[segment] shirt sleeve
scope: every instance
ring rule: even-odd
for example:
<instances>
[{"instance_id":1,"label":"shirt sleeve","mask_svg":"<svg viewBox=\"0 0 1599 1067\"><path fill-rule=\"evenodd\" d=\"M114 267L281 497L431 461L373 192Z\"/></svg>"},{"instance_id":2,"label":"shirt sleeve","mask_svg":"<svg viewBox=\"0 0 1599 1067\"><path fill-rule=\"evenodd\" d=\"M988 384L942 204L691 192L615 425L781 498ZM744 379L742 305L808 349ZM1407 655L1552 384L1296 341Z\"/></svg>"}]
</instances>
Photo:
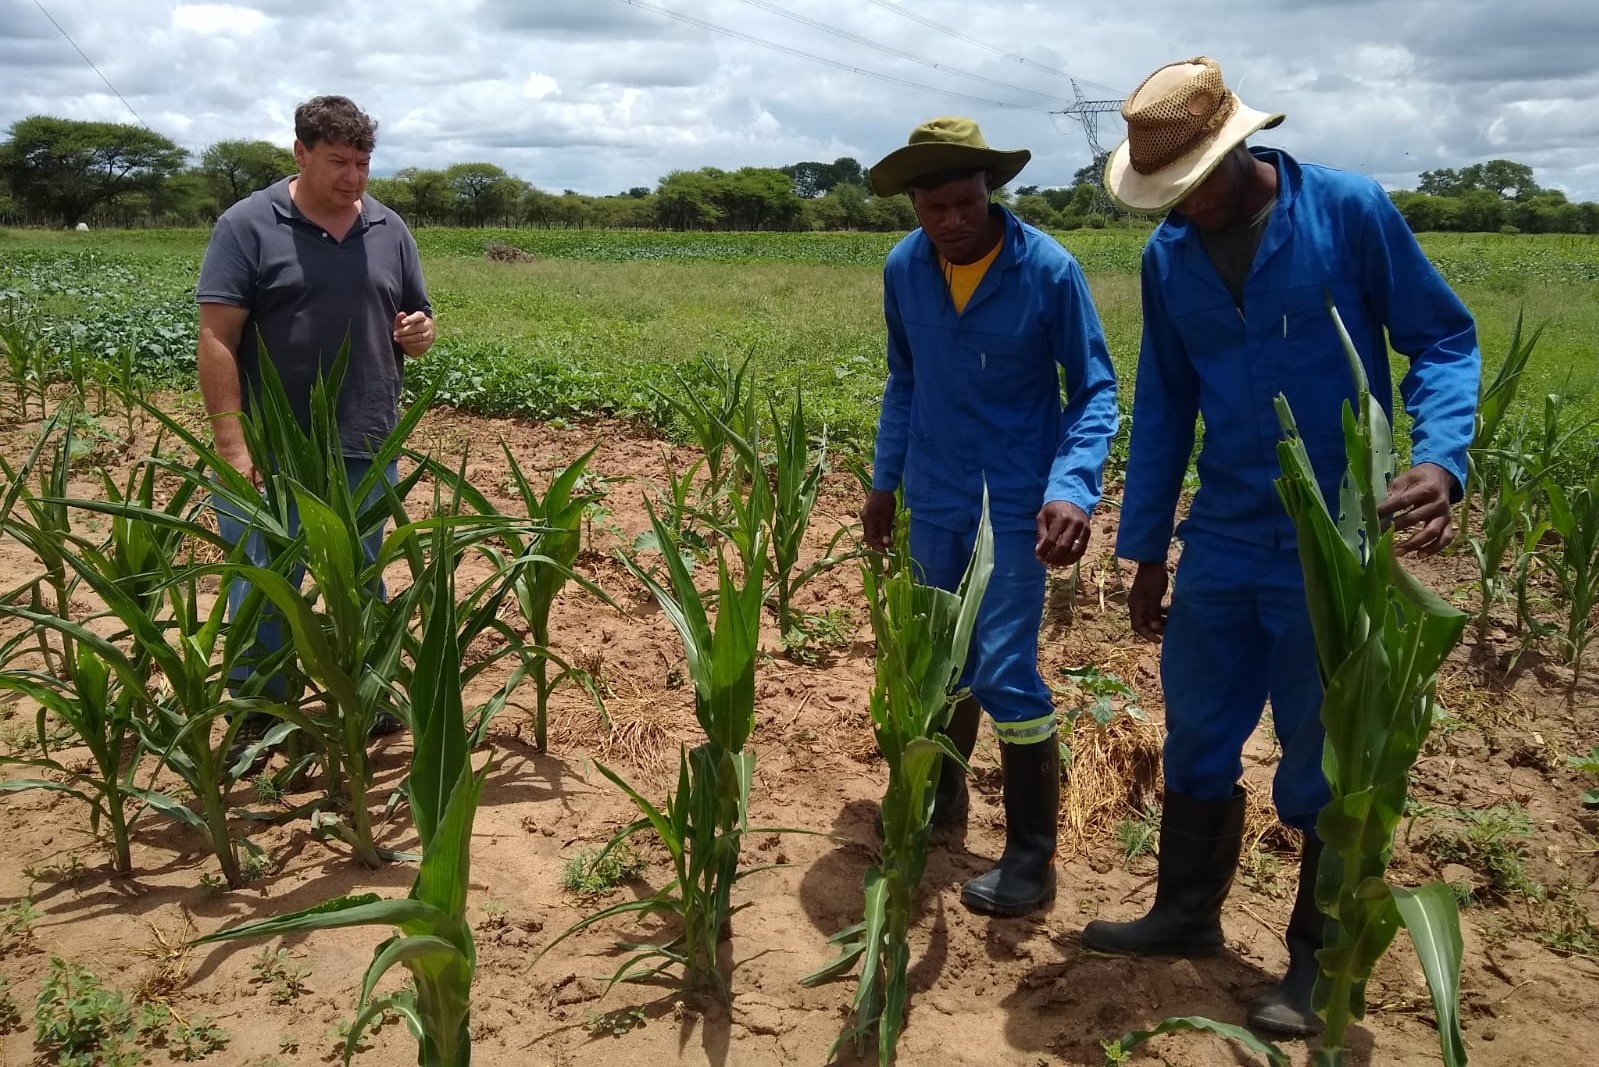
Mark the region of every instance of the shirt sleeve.
<instances>
[{"instance_id":1,"label":"shirt sleeve","mask_svg":"<svg viewBox=\"0 0 1599 1067\"><path fill-rule=\"evenodd\" d=\"M1060 319L1052 332L1056 361L1064 370L1067 397L1061 439L1052 463L1044 501L1065 501L1091 514L1101 497L1103 467L1119 423L1116 377L1097 312L1080 266L1072 260L1060 285Z\"/></svg>"},{"instance_id":2,"label":"shirt sleeve","mask_svg":"<svg viewBox=\"0 0 1599 1067\"><path fill-rule=\"evenodd\" d=\"M1474 318L1426 256L1398 210L1381 188L1374 188L1363 210L1364 300L1386 327L1392 349L1409 358L1410 366L1398 388L1412 420L1412 464L1434 463L1454 476L1456 499L1465 483L1468 451L1474 437L1481 371L1480 352Z\"/></svg>"},{"instance_id":3,"label":"shirt sleeve","mask_svg":"<svg viewBox=\"0 0 1599 1067\"><path fill-rule=\"evenodd\" d=\"M204 255L196 288L196 303L218 303L244 308L253 307L256 291L257 273L254 259L244 248L232 219L225 213L215 225Z\"/></svg>"},{"instance_id":4,"label":"shirt sleeve","mask_svg":"<svg viewBox=\"0 0 1599 1067\"><path fill-rule=\"evenodd\" d=\"M1163 562L1167 557L1174 529L1177 504L1194 445L1199 395L1199 379L1167 314L1151 254L1146 251L1141 271L1143 326L1133 406L1131 441L1116 551L1120 557L1138 562Z\"/></svg>"},{"instance_id":5,"label":"shirt sleeve","mask_svg":"<svg viewBox=\"0 0 1599 1067\"><path fill-rule=\"evenodd\" d=\"M908 444L910 411L914 389L914 373L910 351L894 292L891 266L884 266L884 313L887 330L886 352L888 373L878 421L873 468L872 489L892 492L900 486Z\"/></svg>"}]
</instances>

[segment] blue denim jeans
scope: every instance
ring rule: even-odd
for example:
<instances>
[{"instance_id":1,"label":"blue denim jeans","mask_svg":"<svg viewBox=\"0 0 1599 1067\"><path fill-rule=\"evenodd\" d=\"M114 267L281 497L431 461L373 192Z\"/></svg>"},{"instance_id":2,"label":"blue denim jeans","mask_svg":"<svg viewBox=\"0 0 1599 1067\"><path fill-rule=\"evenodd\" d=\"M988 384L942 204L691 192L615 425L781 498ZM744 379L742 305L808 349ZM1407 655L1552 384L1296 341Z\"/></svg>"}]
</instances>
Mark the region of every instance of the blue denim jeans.
<instances>
[{"instance_id":1,"label":"blue denim jeans","mask_svg":"<svg viewBox=\"0 0 1599 1067\"><path fill-rule=\"evenodd\" d=\"M217 496L213 496L212 506L217 513L219 535L234 547L244 539L247 562L253 566L270 567L273 563L270 547L259 530L249 528L246 518L235 511ZM255 638L254 654L242 657L245 662L235 665L229 675L236 696L240 685L252 674L254 661L268 657L282 648L285 642L284 624L281 614L269 603L263 607ZM229 622L235 617L253 587L244 579L232 578L226 590ZM365 478L371 467L371 459L346 457L345 470L347 481L352 490ZM386 532L386 522L362 538L363 554L368 565L375 561ZM275 676L267 681L264 693L274 699L283 699L287 692L282 676ZM284 577L298 589L304 579L305 567L297 565ZM359 506L363 509L382 497L382 485L376 483ZM299 532L298 510L291 504L288 529L291 535ZM397 463L391 462L384 472L384 479L392 486L397 480ZM386 591L380 579L378 595L385 598Z\"/></svg>"}]
</instances>

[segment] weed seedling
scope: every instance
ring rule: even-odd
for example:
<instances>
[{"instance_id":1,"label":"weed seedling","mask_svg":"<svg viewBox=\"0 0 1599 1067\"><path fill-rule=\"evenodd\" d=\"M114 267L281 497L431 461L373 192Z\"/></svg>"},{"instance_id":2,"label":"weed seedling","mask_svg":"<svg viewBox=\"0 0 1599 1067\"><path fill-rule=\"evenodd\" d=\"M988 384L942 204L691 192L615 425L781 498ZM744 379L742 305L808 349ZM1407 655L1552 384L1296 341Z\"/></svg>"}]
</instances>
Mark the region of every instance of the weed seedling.
<instances>
[{"instance_id":1,"label":"weed seedling","mask_svg":"<svg viewBox=\"0 0 1599 1067\"><path fill-rule=\"evenodd\" d=\"M641 876L645 868L644 860L630 847L621 846L602 855L594 850L584 850L567 861L561 874L560 883L562 889L581 896L596 896L609 893Z\"/></svg>"}]
</instances>

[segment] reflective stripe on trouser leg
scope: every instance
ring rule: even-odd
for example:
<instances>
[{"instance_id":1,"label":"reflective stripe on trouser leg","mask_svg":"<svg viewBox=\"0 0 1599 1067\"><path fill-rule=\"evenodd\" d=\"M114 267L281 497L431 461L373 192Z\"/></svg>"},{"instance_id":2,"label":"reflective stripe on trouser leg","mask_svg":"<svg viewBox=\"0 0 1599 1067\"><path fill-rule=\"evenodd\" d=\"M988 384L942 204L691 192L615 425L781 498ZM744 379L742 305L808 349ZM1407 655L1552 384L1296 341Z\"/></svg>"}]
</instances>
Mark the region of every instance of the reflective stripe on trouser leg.
<instances>
[{"instance_id":1,"label":"reflective stripe on trouser leg","mask_svg":"<svg viewBox=\"0 0 1599 1067\"><path fill-rule=\"evenodd\" d=\"M979 612L969 656L957 686L968 689L990 716L1001 739L1016 745L1049 740L1056 730L1052 697L1038 670L1038 641L1045 595L1045 568L1034 556L1036 536L1033 531L997 532L994 539L994 569ZM922 582L949 590L957 589L969 561L977 531L958 533L913 520L909 537L911 553Z\"/></svg>"}]
</instances>

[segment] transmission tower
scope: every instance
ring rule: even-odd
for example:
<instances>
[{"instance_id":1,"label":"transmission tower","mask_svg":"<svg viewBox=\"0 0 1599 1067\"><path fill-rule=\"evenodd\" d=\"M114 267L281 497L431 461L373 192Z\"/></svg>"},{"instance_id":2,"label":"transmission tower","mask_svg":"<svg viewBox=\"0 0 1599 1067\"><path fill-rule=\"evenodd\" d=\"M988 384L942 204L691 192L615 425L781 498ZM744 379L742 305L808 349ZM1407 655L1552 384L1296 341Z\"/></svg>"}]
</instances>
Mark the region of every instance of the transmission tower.
<instances>
[{"instance_id":1,"label":"transmission tower","mask_svg":"<svg viewBox=\"0 0 1599 1067\"><path fill-rule=\"evenodd\" d=\"M1072 83L1074 102L1055 114L1077 117L1082 126L1095 164L1100 164L1106 154L1099 141L1099 115L1119 112L1124 101L1117 99L1088 100L1075 79ZM1096 166L1094 173L1095 196L1092 211L1099 214L1111 214L1113 207L1104 189L1102 168Z\"/></svg>"}]
</instances>

